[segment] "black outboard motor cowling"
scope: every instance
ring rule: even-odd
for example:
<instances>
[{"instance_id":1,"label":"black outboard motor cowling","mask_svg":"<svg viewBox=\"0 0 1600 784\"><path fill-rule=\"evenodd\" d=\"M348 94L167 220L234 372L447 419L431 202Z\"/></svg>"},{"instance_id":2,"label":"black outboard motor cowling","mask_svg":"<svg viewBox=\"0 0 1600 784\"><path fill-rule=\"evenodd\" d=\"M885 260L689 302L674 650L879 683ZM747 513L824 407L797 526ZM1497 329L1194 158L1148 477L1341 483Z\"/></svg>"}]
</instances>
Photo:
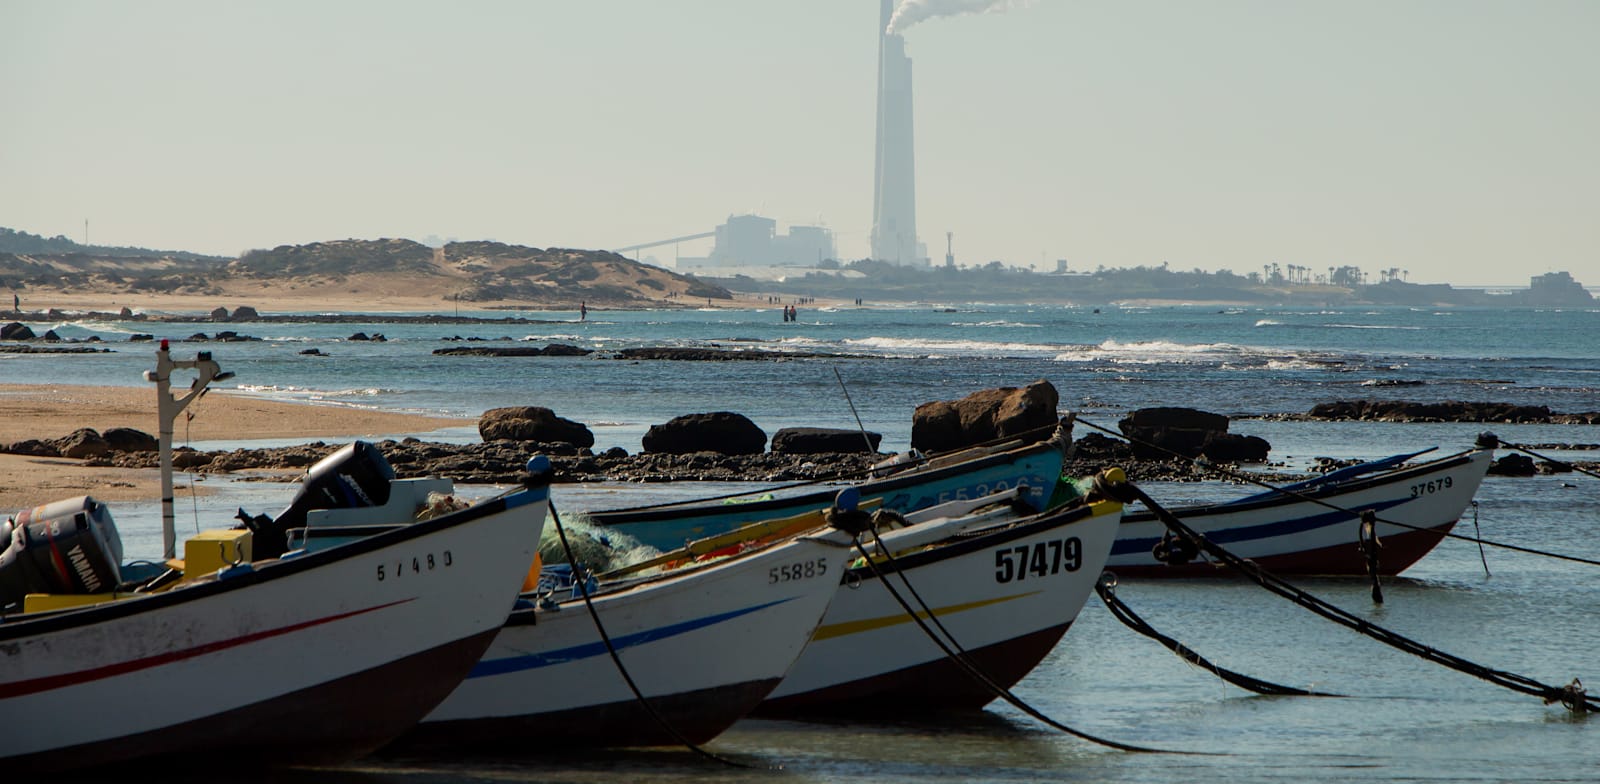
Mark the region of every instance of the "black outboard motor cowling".
<instances>
[{"instance_id":1,"label":"black outboard motor cowling","mask_svg":"<svg viewBox=\"0 0 1600 784\"><path fill-rule=\"evenodd\" d=\"M21 602L27 593L88 594L112 592L120 582L121 541L107 507L87 495L25 510L13 518L0 522L0 608Z\"/></svg>"},{"instance_id":2,"label":"black outboard motor cowling","mask_svg":"<svg viewBox=\"0 0 1600 784\"><path fill-rule=\"evenodd\" d=\"M307 512L314 510L339 509L381 506L388 501L395 474L392 467L373 443L357 440L324 458L309 469L301 481L301 487L287 508L268 524L254 528L253 554L256 559L280 557L287 547L287 531L305 526Z\"/></svg>"}]
</instances>

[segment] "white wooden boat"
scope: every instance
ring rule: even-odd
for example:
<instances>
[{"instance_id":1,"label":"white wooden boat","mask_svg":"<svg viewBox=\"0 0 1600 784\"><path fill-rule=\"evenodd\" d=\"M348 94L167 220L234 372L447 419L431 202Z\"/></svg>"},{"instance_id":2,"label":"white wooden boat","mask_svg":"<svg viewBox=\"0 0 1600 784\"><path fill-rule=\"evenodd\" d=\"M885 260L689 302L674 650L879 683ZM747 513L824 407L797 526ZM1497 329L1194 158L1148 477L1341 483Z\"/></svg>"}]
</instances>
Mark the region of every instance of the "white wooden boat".
<instances>
[{"instance_id":1,"label":"white wooden boat","mask_svg":"<svg viewBox=\"0 0 1600 784\"><path fill-rule=\"evenodd\" d=\"M1431 551L1456 524L1476 493L1493 459L1493 448L1481 448L1406 467L1342 479L1335 477L1301 484L1293 495L1266 492L1228 503L1169 509L1189 527L1239 556L1253 560L1275 574L1367 575L1367 562L1359 544L1360 511L1373 511L1377 516L1378 574L1391 576L1400 573ZM1168 529L1153 515L1143 511L1125 515L1107 567L1120 576L1168 577L1229 575L1227 568L1197 558L1183 564L1163 564L1151 553Z\"/></svg>"},{"instance_id":2,"label":"white wooden boat","mask_svg":"<svg viewBox=\"0 0 1600 784\"><path fill-rule=\"evenodd\" d=\"M517 610L465 682L397 746L534 750L549 750L588 746L643 746L706 742L751 711L779 682L806 645L836 592L846 564L854 557L850 534L824 526L821 510L726 536L693 549L708 560L696 564L689 552L666 555L643 566L689 561L672 569L629 569L647 576L607 579L591 592L593 607L626 671L650 705L642 707L616 667L581 597ZM937 524L884 534L888 543L911 543L942 535ZM746 538L735 554L725 556L714 551L738 537Z\"/></svg>"},{"instance_id":3,"label":"white wooden boat","mask_svg":"<svg viewBox=\"0 0 1600 784\"><path fill-rule=\"evenodd\" d=\"M1106 561L1121 515L1121 503L1105 500L1020 518L1014 512L910 549L891 544L895 563L960 649L994 683L1008 689L1033 669L1055 646L1085 604ZM849 567L838 592L811 641L780 684L754 712L758 717L813 713L902 714L930 710L977 710L995 698L994 691L971 677L933 642L885 587L870 566L863 562ZM884 573L903 597L911 601L899 575Z\"/></svg>"},{"instance_id":4,"label":"white wooden boat","mask_svg":"<svg viewBox=\"0 0 1600 784\"><path fill-rule=\"evenodd\" d=\"M246 766L343 762L376 748L408 728L446 697L478 660L504 622L532 559L547 509L548 487L537 483L465 509L338 545L251 561L249 530L204 532L187 543L181 573L165 564L119 565L120 545L106 507L86 497L39 507L14 517L0 566L0 590L27 590L19 612L8 608L0 618L0 765L10 780L27 781L39 773L119 763L119 776L132 761L213 765L219 772ZM220 373L204 354L202 374L188 400ZM165 372L175 365L162 344L160 392L166 395ZM41 580L50 591L29 590Z\"/></svg>"}]
</instances>

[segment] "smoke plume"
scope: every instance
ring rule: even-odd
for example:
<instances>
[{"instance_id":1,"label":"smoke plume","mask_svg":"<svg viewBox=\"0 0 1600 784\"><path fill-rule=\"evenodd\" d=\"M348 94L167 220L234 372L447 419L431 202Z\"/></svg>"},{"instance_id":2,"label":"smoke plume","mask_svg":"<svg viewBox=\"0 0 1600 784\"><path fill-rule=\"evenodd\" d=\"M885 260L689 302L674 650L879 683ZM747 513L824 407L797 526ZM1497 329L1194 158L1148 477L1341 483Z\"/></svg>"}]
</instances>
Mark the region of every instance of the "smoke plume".
<instances>
[{"instance_id":1,"label":"smoke plume","mask_svg":"<svg viewBox=\"0 0 1600 784\"><path fill-rule=\"evenodd\" d=\"M1023 8L1033 4L1033 0L901 0L896 6L886 29L888 34L896 34L921 21L935 17L984 13L997 13L1016 8Z\"/></svg>"}]
</instances>

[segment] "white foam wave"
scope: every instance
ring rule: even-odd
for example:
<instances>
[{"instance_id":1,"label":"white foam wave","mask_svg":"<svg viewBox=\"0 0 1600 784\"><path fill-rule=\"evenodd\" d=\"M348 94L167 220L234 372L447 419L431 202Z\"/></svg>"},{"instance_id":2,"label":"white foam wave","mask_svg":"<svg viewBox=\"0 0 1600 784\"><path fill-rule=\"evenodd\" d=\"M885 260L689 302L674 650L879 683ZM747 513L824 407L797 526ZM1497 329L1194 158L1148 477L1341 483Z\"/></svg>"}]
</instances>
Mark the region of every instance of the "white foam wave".
<instances>
[{"instance_id":1,"label":"white foam wave","mask_svg":"<svg viewBox=\"0 0 1600 784\"><path fill-rule=\"evenodd\" d=\"M1275 326L1282 325L1282 322L1270 319L1261 319L1256 322L1254 326L1258 327L1269 326Z\"/></svg>"},{"instance_id":2,"label":"white foam wave","mask_svg":"<svg viewBox=\"0 0 1600 784\"><path fill-rule=\"evenodd\" d=\"M1063 347L1058 344L1037 344L967 340L948 340L913 338L896 338L876 336L859 339L845 339L843 345L867 349L874 349L892 352L922 352L929 351L965 354L994 354L1043 353L1059 351Z\"/></svg>"}]
</instances>

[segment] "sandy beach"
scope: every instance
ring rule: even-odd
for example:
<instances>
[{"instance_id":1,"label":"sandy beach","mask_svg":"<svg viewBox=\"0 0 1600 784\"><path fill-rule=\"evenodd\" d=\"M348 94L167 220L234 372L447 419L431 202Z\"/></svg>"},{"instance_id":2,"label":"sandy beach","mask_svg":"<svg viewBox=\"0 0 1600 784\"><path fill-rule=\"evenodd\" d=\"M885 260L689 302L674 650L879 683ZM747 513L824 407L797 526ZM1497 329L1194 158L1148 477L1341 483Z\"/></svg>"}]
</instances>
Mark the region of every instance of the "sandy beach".
<instances>
[{"instance_id":1,"label":"sandy beach","mask_svg":"<svg viewBox=\"0 0 1600 784\"><path fill-rule=\"evenodd\" d=\"M471 423L462 420L330 406L266 401L216 389L189 406L193 420L178 420L173 438L178 446L188 441L304 438L308 441L332 438L380 438L399 434L420 433ZM114 427L130 427L155 435L158 429L153 388L0 384L0 443L59 438L83 427L102 431ZM0 514L80 494L90 494L101 500L151 500L159 496L159 477L157 471L83 466L82 461L0 454Z\"/></svg>"}]
</instances>

